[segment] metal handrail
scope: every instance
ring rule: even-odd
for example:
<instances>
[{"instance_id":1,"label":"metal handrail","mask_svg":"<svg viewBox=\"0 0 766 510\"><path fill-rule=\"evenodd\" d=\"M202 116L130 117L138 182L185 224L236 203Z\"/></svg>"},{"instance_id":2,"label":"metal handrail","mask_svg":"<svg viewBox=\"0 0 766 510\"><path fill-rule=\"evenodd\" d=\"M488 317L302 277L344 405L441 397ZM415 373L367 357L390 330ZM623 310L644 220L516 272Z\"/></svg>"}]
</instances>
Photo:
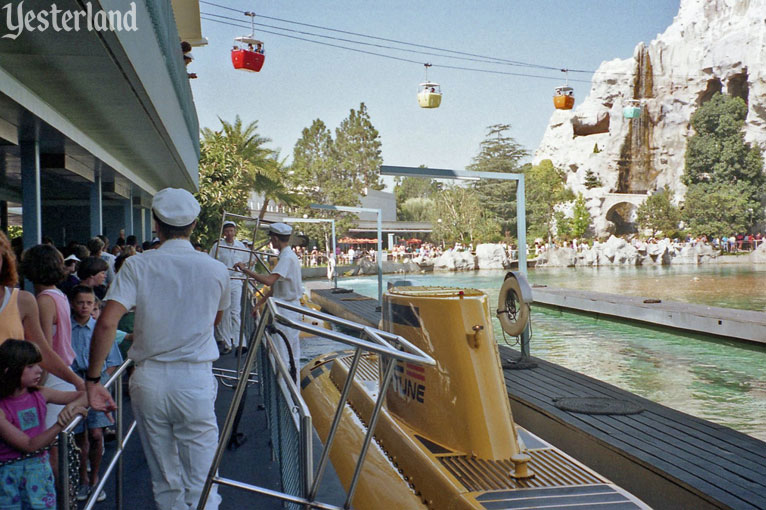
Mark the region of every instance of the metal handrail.
<instances>
[{"instance_id":1,"label":"metal handrail","mask_svg":"<svg viewBox=\"0 0 766 510\"><path fill-rule=\"evenodd\" d=\"M390 355L398 359L432 366L436 364L432 357L401 336L375 328L344 319L319 311L304 307L273 297L266 302L275 319L280 323L302 331L350 345L359 346L382 355ZM276 306L308 316L345 327L367 335L374 343L336 331L330 330L300 321L293 320L278 313ZM392 345L393 342L405 348L407 352L403 352Z\"/></svg>"},{"instance_id":2,"label":"metal handrail","mask_svg":"<svg viewBox=\"0 0 766 510\"><path fill-rule=\"evenodd\" d=\"M125 446L131 437L136 427L136 423L134 419L127 432L124 433L122 410L123 406L122 389L122 381L124 373L133 363L133 359L127 359L112 375L104 386L108 389L113 385L115 386L116 400L115 423L117 430L117 448L97 486L93 489L82 510L90 510L94 507L98 495L104 487L114 470L117 469L116 486L116 510L123 510L123 460L122 456ZM72 505L70 498L69 488L70 482L68 466L68 460L70 444L69 435L74 429L79 424L86 418L79 415L57 435L59 448L58 467L59 473L56 482L58 510L69 510Z\"/></svg>"},{"instance_id":3,"label":"metal handrail","mask_svg":"<svg viewBox=\"0 0 766 510\"><path fill-rule=\"evenodd\" d=\"M281 376L289 388L294 401L301 402L301 408L305 405L280 356L273 347L267 327L275 322L309 333L355 347L355 353L317 468L312 480L312 469L307 469L302 483L307 493L307 498L300 498L280 492L266 489L220 477L218 473L225 448L231 435L236 414L244 395L246 384L238 384L223 427L218 446L197 506L198 510L203 510L207 502L213 483L226 485L274 497L283 501L299 503L308 508L333 509L337 507L314 501L325 469L340 420L346 405L351 386L363 351L371 351L379 355L381 370L380 389L372 412L343 508L350 508L355 491L383 404L388 386L393 376L395 361L405 361L432 366L436 364L434 359L402 337L398 335L335 317L325 313L292 304L283 300L271 297L266 302L266 306L247 355L243 373L250 373L255 360L256 352L265 338L267 338L267 348L273 349L272 354ZM303 315L343 325L367 338L363 339L298 321L284 315L284 311L298 312ZM303 463L311 459L311 452L301 452Z\"/></svg>"}]
</instances>

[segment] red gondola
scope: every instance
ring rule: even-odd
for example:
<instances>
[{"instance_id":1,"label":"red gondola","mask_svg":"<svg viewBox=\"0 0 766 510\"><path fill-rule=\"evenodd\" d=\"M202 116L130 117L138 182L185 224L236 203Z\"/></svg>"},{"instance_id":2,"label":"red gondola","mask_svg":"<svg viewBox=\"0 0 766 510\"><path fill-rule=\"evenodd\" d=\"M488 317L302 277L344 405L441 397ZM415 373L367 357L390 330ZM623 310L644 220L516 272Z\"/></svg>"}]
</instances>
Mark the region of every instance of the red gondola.
<instances>
[{"instance_id":1,"label":"red gondola","mask_svg":"<svg viewBox=\"0 0 766 510\"><path fill-rule=\"evenodd\" d=\"M264 49L264 43L254 37L254 22L255 12L245 12L245 15L250 16L251 20L251 32L248 36L236 37L235 41L242 44L242 46L236 45L232 48L231 55L232 63L235 69L251 72L259 72L263 66L265 60Z\"/></svg>"}]
</instances>

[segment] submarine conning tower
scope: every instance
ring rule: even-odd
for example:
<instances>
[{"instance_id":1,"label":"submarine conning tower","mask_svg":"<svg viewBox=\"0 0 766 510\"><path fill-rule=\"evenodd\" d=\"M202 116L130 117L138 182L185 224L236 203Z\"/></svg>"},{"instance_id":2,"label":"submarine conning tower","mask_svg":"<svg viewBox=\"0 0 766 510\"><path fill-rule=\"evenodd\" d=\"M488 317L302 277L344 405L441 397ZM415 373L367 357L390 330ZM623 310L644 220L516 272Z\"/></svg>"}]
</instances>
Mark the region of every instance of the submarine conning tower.
<instances>
[{"instance_id":1,"label":"submarine conning tower","mask_svg":"<svg viewBox=\"0 0 766 510\"><path fill-rule=\"evenodd\" d=\"M398 362L386 396L387 409L407 425L428 439L447 448L484 459L502 460L519 453L507 391L504 382L498 349L494 337L487 294L474 289L402 286L389 289L383 301L383 329L404 337L435 359L436 366L421 366L405 362Z\"/></svg>"}]
</instances>

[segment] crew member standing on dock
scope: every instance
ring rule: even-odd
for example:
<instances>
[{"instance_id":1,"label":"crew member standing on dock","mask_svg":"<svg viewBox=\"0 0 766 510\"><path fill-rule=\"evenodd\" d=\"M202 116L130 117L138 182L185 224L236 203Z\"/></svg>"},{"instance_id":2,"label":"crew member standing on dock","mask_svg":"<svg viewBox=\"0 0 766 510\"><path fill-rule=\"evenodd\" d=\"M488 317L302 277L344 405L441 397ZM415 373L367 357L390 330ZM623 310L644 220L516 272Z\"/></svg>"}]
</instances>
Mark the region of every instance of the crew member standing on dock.
<instances>
[{"instance_id":1,"label":"crew member standing on dock","mask_svg":"<svg viewBox=\"0 0 766 510\"><path fill-rule=\"evenodd\" d=\"M212 371L212 363L219 355L212 330L229 306L230 292L229 275L225 265L194 249L189 239L201 207L190 192L182 189L166 188L156 194L151 205L160 242L159 248L125 260L106 296L106 304L93 333L86 383L90 405L96 410L110 411L116 408L109 392L100 383L101 368L114 340L119 319L129 310L135 308L134 341L127 355L136 362L136 369L130 380L130 392L133 409L151 476L155 502L158 509L173 510L196 508L218 443L218 430L214 408L217 386ZM220 500L214 485L206 506L207 510L217 510Z\"/></svg>"},{"instance_id":2,"label":"crew member standing on dock","mask_svg":"<svg viewBox=\"0 0 766 510\"><path fill-rule=\"evenodd\" d=\"M277 264L270 274L264 275L256 273L248 269L244 263L236 263L234 267L260 283L266 285L269 289L256 305L256 309L267 299L272 296L298 306L300 305L300 298L303 292L301 276L300 261L289 245L292 227L284 223L275 223L270 225L269 232L270 242L273 248L280 250ZM284 325L274 324L283 333L289 345L290 355L286 346L276 338L277 348L284 361L291 364L287 367L294 371L296 383L298 381L300 352L299 331ZM299 313L290 311L281 310L284 315L294 320L299 320Z\"/></svg>"},{"instance_id":3,"label":"crew member standing on dock","mask_svg":"<svg viewBox=\"0 0 766 510\"><path fill-rule=\"evenodd\" d=\"M215 337L221 354L228 354L234 347L238 346L240 337L242 284L242 280L236 278L240 275L236 271L229 269L231 290L230 307L224 313L221 322L215 327ZM225 264L227 268L232 268L238 262L246 262L249 258L248 249L242 242L236 239L237 225L232 221L226 221L223 225L223 239L215 243L210 251L210 256L216 258ZM243 343L243 349L246 349L247 345Z\"/></svg>"}]
</instances>

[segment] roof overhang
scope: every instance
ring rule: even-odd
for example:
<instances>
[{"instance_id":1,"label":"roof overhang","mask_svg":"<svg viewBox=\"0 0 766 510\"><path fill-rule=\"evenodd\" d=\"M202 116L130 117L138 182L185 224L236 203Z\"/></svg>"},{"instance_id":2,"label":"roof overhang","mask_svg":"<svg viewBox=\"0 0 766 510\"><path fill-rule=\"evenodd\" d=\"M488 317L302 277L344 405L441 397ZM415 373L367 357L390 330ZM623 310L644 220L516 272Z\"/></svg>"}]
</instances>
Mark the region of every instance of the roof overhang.
<instances>
[{"instance_id":1,"label":"roof overhang","mask_svg":"<svg viewBox=\"0 0 766 510\"><path fill-rule=\"evenodd\" d=\"M172 0L172 6L174 13L180 39L187 42L192 46L203 46L208 44L207 38L203 37L201 29L200 8L198 0Z\"/></svg>"},{"instance_id":2,"label":"roof overhang","mask_svg":"<svg viewBox=\"0 0 766 510\"><path fill-rule=\"evenodd\" d=\"M162 12L162 2L107 0L85 2L95 10L127 12L135 4L135 24L137 31L55 30L50 26L45 30L23 30L16 39L0 38L0 97L6 106L0 113L5 122L34 137L44 123L149 193L168 186L196 189L198 180L197 168L199 153L198 122L178 43L170 44L173 18L169 8ZM51 10L50 1L28 0L23 3L24 12ZM76 0L60 0L55 3L60 11L83 11L83 3Z\"/></svg>"}]
</instances>

